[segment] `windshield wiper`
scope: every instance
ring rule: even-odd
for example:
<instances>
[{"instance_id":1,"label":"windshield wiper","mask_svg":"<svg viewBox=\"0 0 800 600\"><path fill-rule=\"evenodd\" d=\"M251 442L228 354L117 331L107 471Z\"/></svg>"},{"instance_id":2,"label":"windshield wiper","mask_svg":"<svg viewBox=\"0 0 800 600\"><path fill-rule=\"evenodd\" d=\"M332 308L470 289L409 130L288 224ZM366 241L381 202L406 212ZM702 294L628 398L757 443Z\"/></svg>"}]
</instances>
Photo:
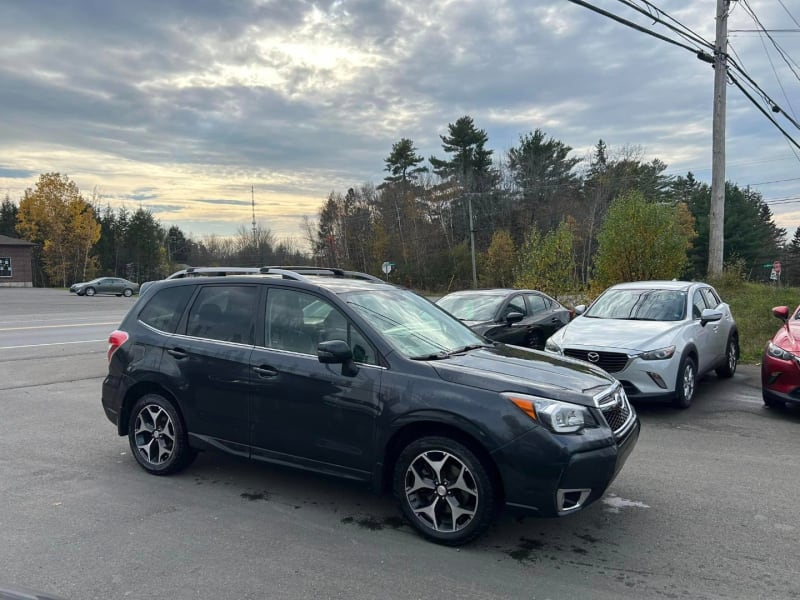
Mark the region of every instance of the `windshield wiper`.
<instances>
[{"instance_id":1,"label":"windshield wiper","mask_svg":"<svg viewBox=\"0 0 800 600\"><path fill-rule=\"evenodd\" d=\"M446 355L450 356L467 352L472 350L484 348L492 348L495 346L492 344L486 344L482 343L480 344L476 344L468 345L455 349L448 351Z\"/></svg>"},{"instance_id":2,"label":"windshield wiper","mask_svg":"<svg viewBox=\"0 0 800 600\"><path fill-rule=\"evenodd\" d=\"M423 355L408 357L412 360L422 361L433 360L437 360L446 359L450 357L450 353L442 351L440 352Z\"/></svg>"}]
</instances>

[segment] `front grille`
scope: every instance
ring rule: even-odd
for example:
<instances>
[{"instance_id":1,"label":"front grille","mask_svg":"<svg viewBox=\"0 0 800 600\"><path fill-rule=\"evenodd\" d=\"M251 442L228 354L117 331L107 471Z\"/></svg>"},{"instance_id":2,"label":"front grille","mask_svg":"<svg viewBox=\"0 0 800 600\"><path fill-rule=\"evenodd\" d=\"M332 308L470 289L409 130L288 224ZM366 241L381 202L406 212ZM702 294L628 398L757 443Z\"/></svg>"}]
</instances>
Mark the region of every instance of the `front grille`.
<instances>
[{"instance_id":1,"label":"front grille","mask_svg":"<svg viewBox=\"0 0 800 600\"><path fill-rule=\"evenodd\" d=\"M620 388L616 388L611 394L602 398L598 401L598 407L603 415L607 423L617 437L624 432L632 416L632 410L624 390Z\"/></svg>"},{"instance_id":2,"label":"front grille","mask_svg":"<svg viewBox=\"0 0 800 600\"><path fill-rule=\"evenodd\" d=\"M575 349L565 349L563 353L567 356L589 362L600 367L610 373L622 371L627 365L629 358L627 354L610 352L598 352L589 350Z\"/></svg>"}]
</instances>

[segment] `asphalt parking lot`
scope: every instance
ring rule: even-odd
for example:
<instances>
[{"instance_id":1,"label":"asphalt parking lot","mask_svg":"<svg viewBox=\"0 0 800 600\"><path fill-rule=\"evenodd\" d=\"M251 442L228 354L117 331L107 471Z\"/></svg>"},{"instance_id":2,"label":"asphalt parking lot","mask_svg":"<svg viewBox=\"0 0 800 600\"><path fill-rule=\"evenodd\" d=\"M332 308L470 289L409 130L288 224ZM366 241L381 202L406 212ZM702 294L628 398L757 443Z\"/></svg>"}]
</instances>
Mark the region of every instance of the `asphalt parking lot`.
<instances>
[{"instance_id":1,"label":"asphalt parking lot","mask_svg":"<svg viewBox=\"0 0 800 600\"><path fill-rule=\"evenodd\" d=\"M100 387L106 368L106 339L136 298L78 297L61 290L0 289L0 529L0 586L19 586L57 594L69 600L127 598L215 599L228 598L528 598L634 598L797 598L800 582L797 566L800 528L800 410L772 411L762 407L757 366L742 366L732 380L703 379L694 406L683 412L664 406L637 406L643 426L639 444L604 499L571 518L543 520L503 514L487 535L470 546L455 550L425 542L402 523L392 501L353 484L205 453L185 473L161 479L141 471L100 407Z\"/></svg>"}]
</instances>

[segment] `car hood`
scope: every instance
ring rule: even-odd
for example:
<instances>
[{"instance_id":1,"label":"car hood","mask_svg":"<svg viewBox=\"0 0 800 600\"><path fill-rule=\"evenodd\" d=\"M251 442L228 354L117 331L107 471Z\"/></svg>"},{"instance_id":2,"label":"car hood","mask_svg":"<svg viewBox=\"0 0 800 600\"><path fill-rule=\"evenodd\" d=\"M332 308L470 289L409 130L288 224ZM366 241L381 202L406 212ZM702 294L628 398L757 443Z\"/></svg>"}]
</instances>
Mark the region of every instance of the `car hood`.
<instances>
[{"instance_id":1,"label":"car hood","mask_svg":"<svg viewBox=\"0 0 800 600\"><path fill-rule=\"evenodd\" d=\"M789 320L786 324L781 326L772 339L773 343L783 349L796 354L800 352L800 321L794 320Z\"/></svg>"},{"instance_id":2,"label":"car hood","mask_svg":"<svg viewBox=\"0 0 800 600\"><path fill-rule=\"evenodd\" d=\"M572 348L578 347L595 348L599 347L612 348L636 352L650 350L670 344L679 330L686 325L685 321L652 321L613 319L599 319L580 316L576 318L556 333L553 339L561 346Z\"/></svg>"},{"instance_id":3,"label":"car hood","mask_svg":"<svg viewBox=\"0 0 800 600\"><path fill-rule=\"evenodd\" d=\"M515 392L541 396L588 406L594 406L593 396L608 388L616 381L602 370L587 363L525 348L499 344L492 348L479 349L431 362L438 375L444 380L463 385L500 392Z\"/></svg>"}]
</instances>

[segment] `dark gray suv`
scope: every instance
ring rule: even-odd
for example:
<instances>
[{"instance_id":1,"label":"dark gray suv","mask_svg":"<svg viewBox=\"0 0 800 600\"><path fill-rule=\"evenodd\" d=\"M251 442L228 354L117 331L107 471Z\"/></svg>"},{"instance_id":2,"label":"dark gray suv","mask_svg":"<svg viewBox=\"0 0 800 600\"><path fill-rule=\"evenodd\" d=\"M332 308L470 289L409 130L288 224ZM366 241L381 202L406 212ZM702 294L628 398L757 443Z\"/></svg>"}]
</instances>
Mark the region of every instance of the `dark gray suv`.
<instances>
[{"instance_id":1,"label":"dark gray suv","mask_svg":"<svg viewBox=\"0 0 800 600\"><path fill-rule=\"evenodd\" d=\"M188 466L199 450L214 450L371 483L376 490L392 489L405 518L427 539L450 545L462 544L481 534L503 504L545 517L574 513L601 497L623 465L639 436L639 422L620 385L603 371L588 364L532 350L490 342L423 297L369 276L332 270L265 268L262 275L176 279L154 283L110 336L108 375L103 382L102 405L120 435L128 435L134 459L148 472L163 476Z\"/></svg>"}]
</instances>

